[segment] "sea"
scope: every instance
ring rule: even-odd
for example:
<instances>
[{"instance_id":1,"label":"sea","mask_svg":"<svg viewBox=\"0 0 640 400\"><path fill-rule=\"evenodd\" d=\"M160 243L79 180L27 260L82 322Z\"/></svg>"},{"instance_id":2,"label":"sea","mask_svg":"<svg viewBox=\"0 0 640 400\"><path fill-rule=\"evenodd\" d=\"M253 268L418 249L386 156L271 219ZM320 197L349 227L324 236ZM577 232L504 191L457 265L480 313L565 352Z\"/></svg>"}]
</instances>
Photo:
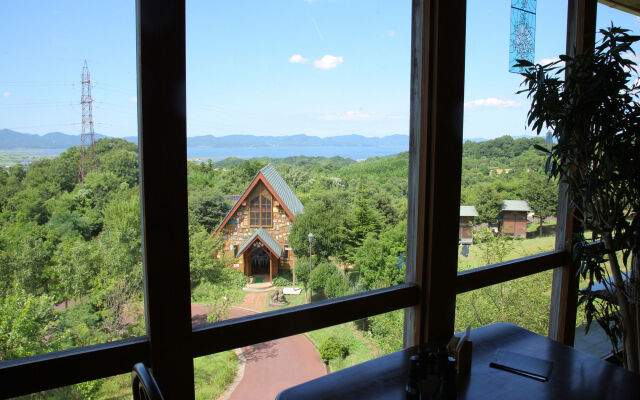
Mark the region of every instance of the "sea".
<instances>
[{"instance_id":1,"label":"sea","mask_svg":"<svg viewBox=\"0 0 640 400\"><path fill-rule=\"evenodd\" d=\"M209 160L218 161L231 157L246 159L266 157L275 158L284 158L292 156L327 157L333 157L338 156L355 160L362 160L373 157L394 155L408 150L408 146L323 146L296 146L284 147L191 147L187 148L187 159L201 161ZM34 156L38 158L55 157L67 149L21 149L19 150L3 150L3 152Z\"/></svg>"}]
</instances>

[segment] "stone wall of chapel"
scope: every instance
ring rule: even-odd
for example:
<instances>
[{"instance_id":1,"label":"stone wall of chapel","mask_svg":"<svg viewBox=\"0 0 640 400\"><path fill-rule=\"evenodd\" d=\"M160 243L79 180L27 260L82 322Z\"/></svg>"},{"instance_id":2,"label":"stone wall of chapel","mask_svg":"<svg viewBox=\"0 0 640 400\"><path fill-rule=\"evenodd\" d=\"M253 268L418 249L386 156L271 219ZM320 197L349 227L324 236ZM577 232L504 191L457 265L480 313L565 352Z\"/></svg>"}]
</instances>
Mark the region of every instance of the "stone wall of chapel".
<instances>
[{"instance_id":1,"label":"stone wall of chapel","mask_svg":"<svg viewBox=\"0 0 640 400\"><path fill-rule=\"evenodd\" d=\"M224 251L226 256L230 257L234 257L234 245L239 249L259 227L249 227L249 208L247 202L245 206L241 205L227 223L221 232L224 243ZM283 258L285 248L289 248L288 241L290 230L292 225L292 221L285 212L281 205L275 206L275 198L272 210L272 227L263 227L280 245L283 250ZM289 249L289 258L285 260L281 258L280 262L279 269L289 269L294 267L295 263L295 257ZM233 267L240 270L244 270L244 264L243 257L239 256L234 263Z\"/></svg>"}]
</instances>

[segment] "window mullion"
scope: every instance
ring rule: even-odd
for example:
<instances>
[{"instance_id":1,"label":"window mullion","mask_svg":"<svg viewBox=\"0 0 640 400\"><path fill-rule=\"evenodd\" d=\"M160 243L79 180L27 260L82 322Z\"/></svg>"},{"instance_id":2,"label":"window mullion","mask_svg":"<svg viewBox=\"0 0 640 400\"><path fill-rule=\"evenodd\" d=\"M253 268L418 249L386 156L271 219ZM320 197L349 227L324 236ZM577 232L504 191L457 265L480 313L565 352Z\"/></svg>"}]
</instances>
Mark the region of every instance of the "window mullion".
<instances>
[{"instance_id":1,"label":"window mullion","mask_svg":"<svg viewBox=\"0 0 640 400\"><path fill-rule=\"evenodd\" d=\"M428 342L434 345L446 344L452 335L454 326L456 273L457 267L458 224L461 174L466 18L466 0L427 0L413 2L412 31L409 178L409 197L407 247L407 282L415 282L422 288L420 304L405 312L405 346Z\"/></svg>"},{"instance_id":2,"label":"window mullion","mask_svg":"<svg viewBox=\"0 0 640 400\"><path fill-rule=\"evenodd\" d=\"M577 309L577 298L578 282L576 278L577 262L571 261L563 266L555 269L553 274L552 293L548 337L568 345L573 345L574 341ZM570 55L593 51L595 43L597 0L569 0L568 4L566 52ZM579 233L582 229L578 220L570 208L570 201L567 184L561 181L559 185L559 199L557 216L556 243L556 250L564 250L572 254L575 234ZM565 74L569 74L572 72L566 69Z\"/></svg>"},{"instance_id":3,"label":"window mullion","mask_svg":"<svg viewBox=\"0 0 640 400\"><path fill-rule=\"evenodd\" d=\"M194 399L193 364L189 342L191 331L187 191L185 61L185 0L137 0L137 25L138 103L143 254L144 269L146 326L151 348L151 369L167 399Z\"/></svg>"}]
</instances>

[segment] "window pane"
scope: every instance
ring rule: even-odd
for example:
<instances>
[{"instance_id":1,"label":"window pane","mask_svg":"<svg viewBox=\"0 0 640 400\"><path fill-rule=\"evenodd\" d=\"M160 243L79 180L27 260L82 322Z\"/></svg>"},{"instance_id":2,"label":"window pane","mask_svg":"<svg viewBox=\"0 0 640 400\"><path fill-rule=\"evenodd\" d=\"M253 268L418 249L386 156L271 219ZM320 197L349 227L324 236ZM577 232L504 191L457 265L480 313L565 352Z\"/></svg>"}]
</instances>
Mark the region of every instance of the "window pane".
<instances>
[{"instance_id":1,"label":"window pane","mask_svg":"<svg viewBox=\"0 0 640 400\"><path fill-rule=\"evenodd\" d=\"M133 1L113 3L7 1L0 4L0 35L4 38L3 59L12 61L0 63L0 121L7 130L1 131L3 152L9 155L0 172L0 361L143 335L145 331L142 286L141 235L137 142L135 5Z\"/></svg>"},{"instance_id":2,"label":"window pane","mask_svg":"<svg viewBox=\"0 0 640 400\"><path fill-rule=\"evenodd\" d=\"M601 310L593 315L593 321L587 332L586 325L585 303L579 306L577 312L575 339L575 347L594 356L602 358L607 358L614 353L613 346L610 339L605 332L600 326L597 319L605 316L610 311L598 305L599 301L595 300L596 305L595 310ZM602 29L606 29L612 26L629 29L629 35L637 35L639 30L637 17L614 8L598 4L597 6L596 35L596 41L602 40L602 35L598 32ZM588 280L581 278L579 282L579 288L584 290L588 285ZM618 261L621 266L625 264L621 252L617 252ZM608 261L603 265L605 268L605 276L609 275L610 267ZM640 47L636 42L632 47L637 56ZM591 241L592 235L590 231L586 231L585 236L587 240ZM638 60L636 56L629 56L637 64ZM631 263L631 257L626 264L629 268ZM617 349L622 350L623 345L619 344ZM621 357L615 361L621 364ZM627 86L633 84L633 82L627 82Z\"/></svg>"},{"instance_id":3,"label":"window pane","mask_svg":"<svg viewBox=\"0 0 640 400\"><path fill-rule=\"evenodd\" d=\"M402 331L404 310L397 310L392 312L309 332L194 359L196 398L208 399L219 397L221 393L230 398L254 398L256 391L260 390L260 398L275 398L279 392L290 387L398 350L402 349ZM232 311L232 316L240 316L244 313L240 309Z\"/></svg>"},{"instance_id":4,"label":"window pane","mask_svg":"<svg viewBox=\"0 0 640 400\"><path fill-rule=\"evenodd\" d=\"M567 2L538 2L533 25L523 25L521 21L530 20L517 18L512 21L512 13L506 13L508 5L487 5L483 0L468 1L465 79L464 128L459 237L460 246L459 270L471 268L553 250L555 245L556 211L558 199L558 186L555 180L549 181L545 171L546 155L533 146L547 146L546 129L538 136L526 126L530 100L523 94L518 94L523 78L520 74L509 72L510 30L512 26L518 27L520 32L530 30L535 40L534 62L547 63L565 53Z\"/></svg>"},{"instance_id":5,"label":"window pane","mask_svg":"<svg viewBox=\"0 0 640 400\"><path fill-rule=\"evenodd\" d=\"M187 63L188 157L192 295L194 305L228 298L233 307L247 300L251 294L236 297L226 294L241 288L266 290L266 302L276 289L300 294L285 294L290 304L336 297L404 283L407 223L409 96L411 21L411 1L289 2L285 8L254 0L234 2L187 2ZM312 270L318 271L309 279L309 253ZM223 249L219 258L209 256ZM291 247L285 257L285 243Z\"/></svg>"},{"instance_id":6,"label":"window pane","mask_svg":"<svg viewBox=\"0 0 640 400\"><path fill-rule=\"evenodd\" d=\"M544 336L548 334L549 315L551 294L551 287L553 271L551 270L458 295L456 299L456 308L455 331L459 332L464 330L468 325L474 328L497 322L509 322L530 330Z\"/></svg>"},{"instance_id":7,"label":"window pane","mask_svg":"<svg viewBox=\"0 0 640 400\"><path fill-rule=\"evenodd\" d=\"M32 394L27 396L15 397L14 400L42 400L75 399L132 399L131 374L127 373L110 377L62 387Z\"/></svg>"}]
</instances>

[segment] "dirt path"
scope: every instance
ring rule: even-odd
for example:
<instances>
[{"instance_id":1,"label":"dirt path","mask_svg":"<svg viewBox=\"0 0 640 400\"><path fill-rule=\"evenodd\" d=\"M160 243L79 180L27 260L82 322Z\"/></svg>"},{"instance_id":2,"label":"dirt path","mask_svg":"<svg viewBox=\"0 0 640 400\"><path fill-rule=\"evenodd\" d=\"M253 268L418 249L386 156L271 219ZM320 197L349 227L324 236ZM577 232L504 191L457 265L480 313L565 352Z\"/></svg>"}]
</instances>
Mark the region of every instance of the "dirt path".
<instances>
[{"instance_id":1,"label":"dirt path","mask_svg":"<svg viewBox=\"0 0 640 400\"><path fill-rule=\"evenodd\" d=\"M238 305L237 309L238 308L250 310L256 312L263 312L265 307L266 301L271 292L261 292L259 293L248 293L244 298L242 303Z\"/></svg>"}]
</instances>

